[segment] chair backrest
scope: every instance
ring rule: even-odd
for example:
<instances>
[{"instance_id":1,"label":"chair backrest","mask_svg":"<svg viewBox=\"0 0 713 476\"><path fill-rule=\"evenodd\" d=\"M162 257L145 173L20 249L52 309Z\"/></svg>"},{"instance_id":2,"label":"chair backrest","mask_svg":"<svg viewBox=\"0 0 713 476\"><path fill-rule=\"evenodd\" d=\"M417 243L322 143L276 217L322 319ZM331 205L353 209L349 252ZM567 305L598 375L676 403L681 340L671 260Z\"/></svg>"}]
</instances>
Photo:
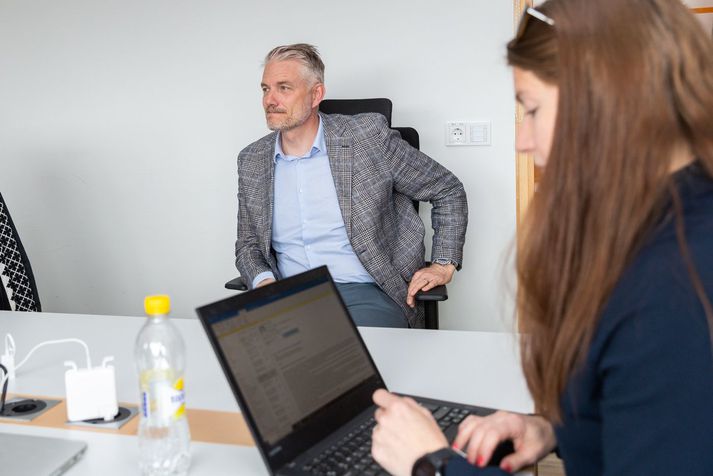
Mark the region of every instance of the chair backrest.
<instances>
[{"instance_id":1,"label":"chair backrest","mask_svg":"<svg viewBox=\"0 0 713 476\"><path fill-rule=\"evenodd\" d=\"M2 195L0 193L0 273L2 277L0 281L0 310L40 311L41 307L34 278L30 264Z\"/></svg>"},{"instance_id":2,"label":"chair backrest","mask_svg":"<svg viewBox=\"0 0 713 476\"><path fill-rule=\"evenodd\" d=\"M391 100L384 98L372 98L368 99L326 99L321 102L318 109L325 114L333 114L354 115L364 113L380 113L387 119L387 123L391 128L391 119L393 106Z\"/></svg>"},{"instance_id":3,"label":"chair backrest","mask_svg":"<svg viewBox=\"0 0 713 476\"><path fill-rule=\"evenodd\" d=\"M397 130L405 141L415 149L420 150L420 145L419 134L414 128L410 127L394 127L391 129Z\"/></svg>"}]
</instances>

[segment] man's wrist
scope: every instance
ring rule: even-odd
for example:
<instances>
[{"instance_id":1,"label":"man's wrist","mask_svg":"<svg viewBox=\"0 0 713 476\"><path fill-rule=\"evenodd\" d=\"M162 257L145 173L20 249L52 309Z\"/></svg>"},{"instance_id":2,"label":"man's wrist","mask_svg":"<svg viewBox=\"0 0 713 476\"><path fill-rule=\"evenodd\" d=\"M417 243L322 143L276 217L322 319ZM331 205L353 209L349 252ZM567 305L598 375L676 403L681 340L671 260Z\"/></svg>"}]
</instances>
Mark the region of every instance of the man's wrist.
<instances>
[{"instance_id":1,"label":"man's wrist","mask_svg":"<svg viewBox=\"0 0 713 476\"><path fill-rule=\"evenodd\" d=\"M459 263L449 258L437 258L432 261L433 264L435 264L443 266L452 266L454 271L458 269L459 265Z\"/></svg>"},{"instance_id":2,"label":"man's wrist","mask_svg":"<svg viewBox=\"0 0 713 476\"><path fill-rule=\"evenodd\" d=\"M457 266L454 264L449 262L443 264L432 261L431 268L438 270L444 270L447 274L447 281L451 280L457 270Z\"/></svg>"},{"instance_id":3,"label":"man's wrist","mask_svg":"<svg viewBox=\"0 0 713 476\"><path fill-rule=\"evenodd\" d=\"M254 277L252 284L253 289L257 287L261 282L267 279L273 279L274 281L275 277L274 275L271 271L268 271L260 273Z\"/></svg>"}]
</instances>

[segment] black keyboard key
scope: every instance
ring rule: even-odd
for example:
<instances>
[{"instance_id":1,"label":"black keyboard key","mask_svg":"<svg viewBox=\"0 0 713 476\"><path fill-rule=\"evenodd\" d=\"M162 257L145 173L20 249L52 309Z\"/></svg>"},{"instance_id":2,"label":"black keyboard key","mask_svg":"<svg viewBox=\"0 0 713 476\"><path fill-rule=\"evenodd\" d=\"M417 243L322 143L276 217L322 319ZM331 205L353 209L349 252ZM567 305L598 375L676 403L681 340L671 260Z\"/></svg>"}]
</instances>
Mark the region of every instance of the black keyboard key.
<instances>
[{"instance_id":1,"label":"black keyboard key","mask_svg":"<svg viewBox=\"0 0 713 476\"><path fill-rule=\"evenodd\" d=\"M444 406L442 407L441 407L433 413L433 416L437 421L441 419L447 414L448 414L451 409L450 407Z\"/></svg>"}]
</instances>

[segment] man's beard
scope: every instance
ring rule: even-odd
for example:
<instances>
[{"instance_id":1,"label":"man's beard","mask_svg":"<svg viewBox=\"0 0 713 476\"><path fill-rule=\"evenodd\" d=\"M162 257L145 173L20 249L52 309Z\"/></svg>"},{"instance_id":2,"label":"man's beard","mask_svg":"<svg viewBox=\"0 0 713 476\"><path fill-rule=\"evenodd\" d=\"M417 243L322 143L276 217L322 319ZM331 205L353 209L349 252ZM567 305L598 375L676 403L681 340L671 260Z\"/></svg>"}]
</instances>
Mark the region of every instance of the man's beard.
<instances>
[{"instance_id":1,"label":"man's beard","mask_svg":"<svg viewBox=\"0 0 713 476\"><path fill-rule=\"evenodd\" d=\"M306 122L310 115L311 111L307 109L302 117L299 117L289 114L285 111L272 108L268 108L266 111L266 115L267 126L271 131L280 132L288 131L300 126ZM271 117L267 116L270 112L278 114Z\"/></svg>"}]
</instances>

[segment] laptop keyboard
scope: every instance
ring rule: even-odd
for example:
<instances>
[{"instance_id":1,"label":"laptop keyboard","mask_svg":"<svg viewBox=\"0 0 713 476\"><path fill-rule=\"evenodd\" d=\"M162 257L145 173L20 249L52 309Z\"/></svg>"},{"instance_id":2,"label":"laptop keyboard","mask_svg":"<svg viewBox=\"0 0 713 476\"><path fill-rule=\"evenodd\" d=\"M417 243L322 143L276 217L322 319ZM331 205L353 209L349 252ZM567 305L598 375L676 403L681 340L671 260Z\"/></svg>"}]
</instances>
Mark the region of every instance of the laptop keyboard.
<instances>
[{"instance_id":1,"label":"laptop keyboard","mask_svg":"<svg viewBox=\"0 0 713 476\"><path fill-rule=\"evenodd\" d=\"M376 463L371 456L371 434L376 421L372 418L354 429L333 445L302 467L302 470L317 476L388 476L387 472ZM439 427L444 431L450 427L458 424L469 414L468 410L422 403L423 406L429 409L438 423Z\"/></svg>"},{"instance_id":2,"label":"laptop keyboard","mask_svg":"<svg viewBox=\"0 0 713 476\"><path fill-rule=\"evenodd\" d=\"M454 408L446 406L441 406L429 404L421 404L430 410L442 431L446 430L453 425L457 425L471 413L465 409Z\"/></svg>"}]
</instances>

